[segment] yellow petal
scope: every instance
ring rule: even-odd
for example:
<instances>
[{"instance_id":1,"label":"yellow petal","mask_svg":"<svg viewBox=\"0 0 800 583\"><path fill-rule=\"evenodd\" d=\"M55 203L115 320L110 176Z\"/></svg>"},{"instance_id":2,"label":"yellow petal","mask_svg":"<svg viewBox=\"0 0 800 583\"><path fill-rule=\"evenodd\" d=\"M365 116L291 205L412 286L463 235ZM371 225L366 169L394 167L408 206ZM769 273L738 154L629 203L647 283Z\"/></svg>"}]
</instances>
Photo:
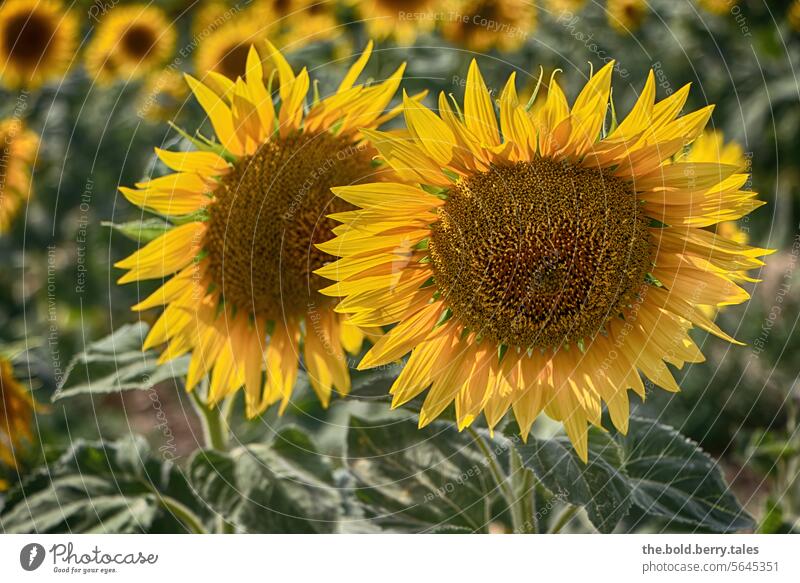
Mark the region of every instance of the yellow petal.
<instances>
[{"instance_id":1,"label":"yellow petal","mask_svg":"<svg viewBox=\"0 0 800 583\"><path fill-rule=\"evenodd\" d=\"M186 80L198 101L206 112L218 139L225 149L238 156L243 154L243 148L238 138L234 127L232 114L230 109L223 99L205 85L186 73Z\"/></svg>"},{"instance_id":2,"label":"yellow petal","mask_svg":"<svg viewBox=\"0 0 800 583\"><path fill-rule=\"evenodd\" d=\"M473 59L469 67L465 93L464 112L465 122L467 126L481 141L484 146L498 146L500 142L496 117L490 93L480 72L477 62Z\"/></svg>"},{"instance_id":3,"label":"yellow petal","mask_svg":"<svg viewBox=\"0 0 800 583\"><path fill-rule=\"evenodd\" d=\"M201 249L202 241L206 231L206 224L201 222L192 222L174 228L125 259L118 262L114 266L130 271L118 280L119 284L145 279L160 278L174 273L187 266L197 255Z\"/></svg>"}]
</instances>

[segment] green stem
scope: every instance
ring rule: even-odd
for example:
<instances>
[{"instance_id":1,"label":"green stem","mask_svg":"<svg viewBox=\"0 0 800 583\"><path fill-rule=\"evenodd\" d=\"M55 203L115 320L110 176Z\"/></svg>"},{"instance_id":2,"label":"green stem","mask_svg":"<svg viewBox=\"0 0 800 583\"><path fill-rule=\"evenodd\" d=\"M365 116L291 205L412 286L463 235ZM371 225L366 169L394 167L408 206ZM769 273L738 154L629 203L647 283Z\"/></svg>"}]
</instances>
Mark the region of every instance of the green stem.
<instances>
[{"instance_id":1,"label":"green stem","mask_svg":"<svg viewBox=\"0 0 800 583\"><path fill-rule=\"evenodd\" d=\"M186 506L173 498L159 493L156 493L162 506L171 513L185 525L190 532L197 534L208 534L199 517Z\"/></svg>"},{"instance_id":2,"label":"green stem","mask_svg":"<svg viewBox=\"0 0 800 583\"><path fill-rule=\"evenodd\" d=\"M523 465L521 457L514 448L510 448L509 452L510 480L514 506L518 506L519 510L518 513L522 519L515 532L522 534L534 534L538 531L533 508L534 502L532 497L534 489L533 476L532 472L527 471Z\"/></svg>"},{"instance_id":3,"label":"green stem","mask_svg":"<svg viewBox=\"0 0 800 583\"><path fill-rule=\"evenodd\" d=\"M227 415L222 412L219 407L213 406L209 406L205 403L197 390L190 393L196 410L201 419L204 435L204 439L206 446L220 451L227 451L228 447L228 432ZM222 406L228 408L227 403Z\"/></svg>"},{"instance_id":4,"label":"green stem","mask_svg":"<svg viewBox=\"0 0 800 583\"><path fill-rule=\"evenodd\" d=\"M209 406L200 395L200 391L196 390L190 393L193 403L202 423L204 435L205 446L225 453L228 449L230 432L229 417L233 407L233 398L230 397L224 401L221 406ZM222 534L230 534L235 533L236 527L219 514L215 531Z\"/></svg>"},{"instance_id":5,"label":"green stem","mask_svg":"<svg viewBox=\"0 0 800 583\"><path fill-rule=\"evenodd\" d=\"M507 504L511 514L512 528L515 533L528 532L530 520L526 520L518 500L510 486L507 477L499 466L495 457L487 444L481 435L471 427L466 427L468 431L486 459L489 469L498 489L501 493Z\"/></svg>"},{"instance_id":6,"label":"green stem","mask_svg":"<svg viewBox=\"0 0 800 583\"><path fill-rule=\"evenodd\" d=\"M561 513L552 527L549 532L550 534L554 534L558 533L568 524L578 511L580 507L570 505Z\"/></svg>"}]
</instances>

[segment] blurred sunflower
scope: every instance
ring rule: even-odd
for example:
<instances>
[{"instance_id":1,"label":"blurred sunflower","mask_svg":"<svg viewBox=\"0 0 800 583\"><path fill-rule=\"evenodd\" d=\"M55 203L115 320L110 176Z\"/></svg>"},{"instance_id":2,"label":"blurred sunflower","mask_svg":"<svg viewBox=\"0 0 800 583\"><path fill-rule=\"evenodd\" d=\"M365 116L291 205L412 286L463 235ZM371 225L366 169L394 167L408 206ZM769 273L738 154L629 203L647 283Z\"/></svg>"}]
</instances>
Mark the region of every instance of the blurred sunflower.
<instances>
[{"instance_id":1,"label":"blurred sunflower","mask_svg":"<svg viewBox=\"0 0 800 583\"><path fill-rule=\"evenodd\" d=\"M188 89L182 75L177 69L167 68L148 76L138 93L137 104L137 109L140 116L150 121L164 121L172 119L183 104L188 94Z\"/></svg>"},{"instance_id":2,"label":"blurred sunflower","mask_svg":"<svg viewBox=\"0 0 800 583\"><path fill-rule=\"evenodd\" d=\"M38 136L33 132L25 128L24 123L17 118L0 120L0 234L6 233L20 208L28 199L31 192L31 168L34 162L39 143Z\"/></svg>"},{"instance_id":3,"label":"blurred sunflower","mask_svg":"<svg viewBox=\"0 0 800 583\"><path fill-rule=\"evenodd\" d=\"M118 283L175 276L133 309L140 310L167 305L145 341L144 349L168 343L160 359L164 362L189 351L193 352L186 385L189 391L212 369L208 400L212 405L244 386L247 414L252 417L279 400L282 412L287 406L297 374L301 341L304 363L313 388L324 406L328 403L334 386L342 395L351 389L345 351L357 353L365 334L332 309L333 300L314 292L322 281L311 272L333 259L313 246L329 237L335 221L324 216L332 212L348 212L351 207L330 193L330 186L356 183L382 176L373 163L375 153L364 141L359 128L376 128L399 112L383 112L397 91L404 66L383 82L370 87L354 84L371 55L371 43L350 69L333 95L314 101L305 115L303 110L310 79L305 67L297 76L279 51L268 45L280 82L280 107L277 113L263 81L262 62L254 48L249 52L245 77L231 82L217 75L212 88L187 75L192 91L208 115L220 143L196 152L157 151L159 158L176 172L121 191L132 203L165 216L188 215L180 224L116 265L128 271Z\"/></svg>"},{"instance_id":4,"label":"blurred sunflower","mask_svg":"<svg viewBox=\"0 0 800 583\"><path fill-rule=\"evenodd\" d=\"M724 15L729 13L731 9L738 4L738 0L697 0L700 7L707 11L716 15Z\"/></svg>"},{"instance_id":5,"label":"blurred sunflower","mask_svg":"<svg viewBox=\"0 0 800 583\"><path fill-rule=\"evenodd\" d=\"M434 29L440 17L438 3L434 0L412 0L408 1L386 0L348 0L349 3L355 6L358 18L365 26L370 37L381 39L391 38L401 45L412 45L420 33L428 32Z\"/></svg>"},{"instance_id":6,"label":"blurred sunflower","mask_svg":"<svg viewBox=\"0 0 800 583\"><path fill-rule=\"evenodd\" d=\"M31 427L33 415L38 408L36 403L29 391L25 389L15 377L12 364L5 357L0 357L0 464L10 468L15 469L19 467L18 460L22 443L33 441L33 433ZM8 484L0 478L0 490L6 489Z\"/></svg>"},{"instance_id":7,"label":"blurred sunflower","mask_svg":"<svg viewBox=\"0 0 800 583\"><path fill-rule=\"evenodd\" d=\"M608 24L621 34L627 34L635 31L641 26L647 15L648 11L648 7L645 0L608 0L606 8Z\"/></svg>"},{"instance_id":8,"label":"blurred sunflower","mask_svg":"<svg viewBox=\"0 0 800 583\"><path fill-rule=\"evenodd\" d=\"M152 5L135 4L114 7L103 17L86 51L85 60L87 71L100 83L104 84L119 80L143 77L162 66L172 55L175 49L176 33L168 17L161 9Z\"/></svg>"},{"instance_id":9,"label":"blurred sunflower","mask_svg":"<svg viewBox=\"0 0 800 583\"><path fill-rule=\"evenodd\" d=\"M536 7L527 0L466 0L452 3L448 18L443 19L443 36L452 43L476 51L485 51L495 48L505 51L511 51L520 47L536 26Z\"/></svg>"},{"instance_id":10,"label":"blurred sunflower","mask_svg":"<svg viewBox=\"0 0 800 583\"><path fill-rule=\"evenodd\" d=\"M340 39L342 28L338 20L336 12L336 2L332 0L296 0L294 10L288 14L286 20L287 30L285 34L287 45L303 45L313 42Z\"/></svg>"},{"instance_id":11,"label":"blurred sunflower","mask_svg":"<svg viewBox=\"0 0 800 583\"><path fill-rule=\"evenodd\" d=\"M585 8L586 0L547 0L547 6L552 13L570 12L575 13Z\"/></svg>"},{"instance_id":12,"label":"blurred sunflower","mask_svg":"<svg viewBox=\"0 0 800 583\"><path fill-rule=\"evenodd\" d=\"M246 74L248 57L252 47L262 59L267 52L267 40L270 35L275 42L271 27L265 28L263 22L269 22L269 20L250 18L238 18L219 27L210 34L198 47L195 60L195 70L199 72L212 72L222 75L230 80L234 80ZM268 78L271 71L268 68L265 72Z\"/></svg>"},{"instance_id":13,"label":"blurred sunflower","mask_svg":"<svg viewBox=\"0 0 800 583\"><path fill-rule=\"evenodd\" d=\"M800 0L795 0L790 6L787 12L787 19L791 27L796 31L800 32Z\"/></svg>"},{"instance_id":14,"label":"blurred sunflower","mask_svg":"<svg viewBox=\"0 0 800 583\"><path fill-rule=\"evenodd\" d=\"M78 22L74 14L56 0L8 0L0 5L0 72L4 86L15 89L22 88L34 89L46 82L62 77L70 67L77 45Z\"/></svg>"},{"instance_id":15,"label":"blurred sunflower","mask_svg":"<svg viewBox=\"0 0 800 583\"><path fill-rule=\"evenodd\" d=\"M193 40L198 43L204 41L205 37L235 17L241 10L240 5L234 5L230 2L222 0L206 0L197 6L191 13L192 22L191 29Z\"/></svg>"},{"instance_id":16,"label":"blurred sunflower","mask_svg":"<svg viewBox=\"0 0 800 583\"><path fill-rule=\"evenodd\" d=\"M749 172L749 165L742 148L738 143L732 142L725 143L723 134L718 131L707 130L700 135L683 154L677 157L679 161L693 163L716 163L729 165L737 168L739 172ZM742 245L748 244L749 240L747 232L741 229L737 221L724 221L706 228L718 235L724 240L730 240ZM759 281L749 276L746 270L731 271L730 278L738 282L754 282ZM701 306L705 314L711 318L715 317L719 310L718 306Z\"/></svg>"},{"instance_id":17,"label":"blurred sunflower","mask_svg":"<svg viewBox=\"0 0 800 583\"><path fill-rule=\"evenodd\" d=\"M499 128L491 95L474 60L469 70L463 110L439 95L439 115L405 100L404 111L410 139L372 130L364 132L404 182L335 187L335 194L362 210L336 216L343 224L333 232L338 236L317 248L342 258L316 272L337 282L320 292L342 299L335 309L360 327L396 324L363 358L360 369L383 365L412 352L391 390L394 408L428 390L420 415L420 426L428 424L454 401L459 428L469 426L482 411L491 429L511 407L524 437L541 411L563 424L581 459L587 460L587 422L599 426L603 400L616 427L624 434L629 422L628 388L644 398L645 390L639 372L668 391L680 390L665 362L678 367L704 358L688 334L692 324L734 342L696 307L741 303L750 296L733 282L732 273L762 265L756 257L767 253L712 234L702 228L742 216L763 204L741 189L749 177L726 164L674 162L671 158L701 133L712 111L711 106L678 118L688 96L688 85L658 103L653 72L631 114L606 136L605 129L613 62L599 70L583 88L571 109L557 82L551 78L546 103L529 111L518 100L512 74L499 98Z\"/></svg>"}]
</instances>

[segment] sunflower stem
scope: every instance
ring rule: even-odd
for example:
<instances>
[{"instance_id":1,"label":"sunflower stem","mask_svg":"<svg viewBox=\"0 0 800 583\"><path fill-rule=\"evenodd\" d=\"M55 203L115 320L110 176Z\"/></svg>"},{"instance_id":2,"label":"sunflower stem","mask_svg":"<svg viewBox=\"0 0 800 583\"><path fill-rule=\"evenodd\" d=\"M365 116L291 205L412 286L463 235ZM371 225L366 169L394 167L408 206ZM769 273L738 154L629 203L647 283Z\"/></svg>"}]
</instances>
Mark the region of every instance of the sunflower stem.
<instances>
[{"instance_id":1,"label":"sunflower stem","mask_svg":"<svg viewBox=\"0 0 800 583\"><path fill-rule=\"evenodd\" d=\"M156 493L161 504L165 509L171 513L193 534L208 534L199 517L185 505L171 497Z\"/></svg>"},{"instance_id":2,"label":"sunflower stem","mask_svg":"<svg viewBox=\"0 0 800 583\"><path fill-rule=\"evenodd\" d=\"M228 447L228 428L227 419L218 406L209 406L199 394L199 391L195 390L190 393L194 404L202 423L205 443L207 447L221 451L227 451ZM223 403L223 407L227 406Z\"/></svg>"},{"instance_id":3,"label":"sunflower stem","mask_svg":"<svg viewBox=\"0 0 800 583\"><path fill-rule=\"evenodd\" d=\"M515 533L521 533L529 531L531 520L525 518L524 511L520 502L510 484L507 477L500 467L490 448L482 436L469 425L467 429L483 455L486 459L489 470L510 511L512 524L512 528Z\"/></svg>"},{"instance_id":4,"label":"sunflower stem","mask_svg":"<svg viewBox=\"0 0 800 583\"><path fill-rule=\"evenodd\" d=\"M560 532L571 520L579 510L579 506L570 505L561 513L554 524L551 528L549 532L551 534L555 534Z\"/></svg>"},{"instance_id":5,"label":"sunflower stem","mask_svg":"<svg viewBox=\"0 0 800 583\"><path fill-rule=\"evenodd\" d=\"M519 524L515 529L515 533L524 534L534 534L538 532L538 526L535 518L534 507L535 483L533 474L524 467L521 457L515 448L509 448L509 459L510 473L509 478L513 495L513 505L519 507L518 514L520 518Z\"/></svg>"},{"instance_id":6,"label":"sunflower stem","mask_svg":"<svg viewBox=\"0 0 800 583\"><path fill-rule=\"evenodd\" d=\"M229 397L219 406L209 406L200 395L201 391L196 389L190 393L193 403L202 423L205 443L206 447L224 452L228 451L228 447L230 432L229 417L233 404L233 398ZM230 534L235 533L235 526L226 520L223 516L219 515L216 522L215 532L222 534ZM207 386L207 381L203 381L204 387Z\"/></svg>"}]
</instances>

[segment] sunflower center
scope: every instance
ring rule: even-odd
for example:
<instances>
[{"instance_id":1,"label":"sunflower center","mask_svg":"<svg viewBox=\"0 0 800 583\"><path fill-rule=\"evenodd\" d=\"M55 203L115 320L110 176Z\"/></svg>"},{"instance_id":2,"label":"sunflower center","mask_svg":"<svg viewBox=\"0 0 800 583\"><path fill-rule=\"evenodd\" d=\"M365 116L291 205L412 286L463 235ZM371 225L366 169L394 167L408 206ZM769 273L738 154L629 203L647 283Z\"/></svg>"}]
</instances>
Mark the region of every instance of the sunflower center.
<instances>
[{"instance_id":1,"label":"sunflower center","mask_svg":"<svg viewBox=\"0 0 800 583\"><path fill-rule=\"evenodd\" d=\"M121 44L125 52L132 57L136 59L143 59L147 57L156 45L157 39L157 32L148 26L135 24L126 30L121 39Z\"/></svg>"},{"instance_id":2,"label":"sunflower center","mask_svg":"<svg viewBox=\"0 0 800 583\"><path fill-rule=\"evenodd\" d=\"M232 80L245 76L247 69L247 59L251 45L247 43L242 44L238 44L228 48L220 59L217 68L218 72Z\"/></svg>"},{"instance_id":3,"label":"sunflower center","mask_svg":"<svg viewBox=\"0 0 800 583\"><path fill-rule=\"evenodd\" d=\"M48 17L37 11L19 13L5 23L4 37L5 51L11 58L30 66L35 66L46 54L56 28Z\"/></svg>"},{"instance_id":4,"label":"sunflower center","mask_svg":"<svg viewBox=\"0 0 800 583\"><path fill-rule=\"evenodd\" d=\"M329 301L314 291L328 284L312 272L334 259L316 248L315 244L330 240L336 223L326 215L353 209L349 204L334 196L329 188L373 179L372 152L347 139L326 133L299 134L266 142L254 155L241 158L216 191L217 200L211 207L206 247L212 279L218 285L227 301L240 308L271 319L302 314L311 302L318 304Z\"/></svg>"},{"instance_id":5,"label":"sunflower center","mask_svg":"<svg viewBox=\"0 0 800 583\"><path fill-rule=\"evenodd\" d=\"M539 157L533 161L498 167L457 182L439 213L441 219L432 226L430 254L437 284L456 317L472 330L503 344L524 347L552 347L594 336L607 321L635 299L651 266L647 222L629 184L598 170L579 167Z\"/></svg>"}]
</instances>

